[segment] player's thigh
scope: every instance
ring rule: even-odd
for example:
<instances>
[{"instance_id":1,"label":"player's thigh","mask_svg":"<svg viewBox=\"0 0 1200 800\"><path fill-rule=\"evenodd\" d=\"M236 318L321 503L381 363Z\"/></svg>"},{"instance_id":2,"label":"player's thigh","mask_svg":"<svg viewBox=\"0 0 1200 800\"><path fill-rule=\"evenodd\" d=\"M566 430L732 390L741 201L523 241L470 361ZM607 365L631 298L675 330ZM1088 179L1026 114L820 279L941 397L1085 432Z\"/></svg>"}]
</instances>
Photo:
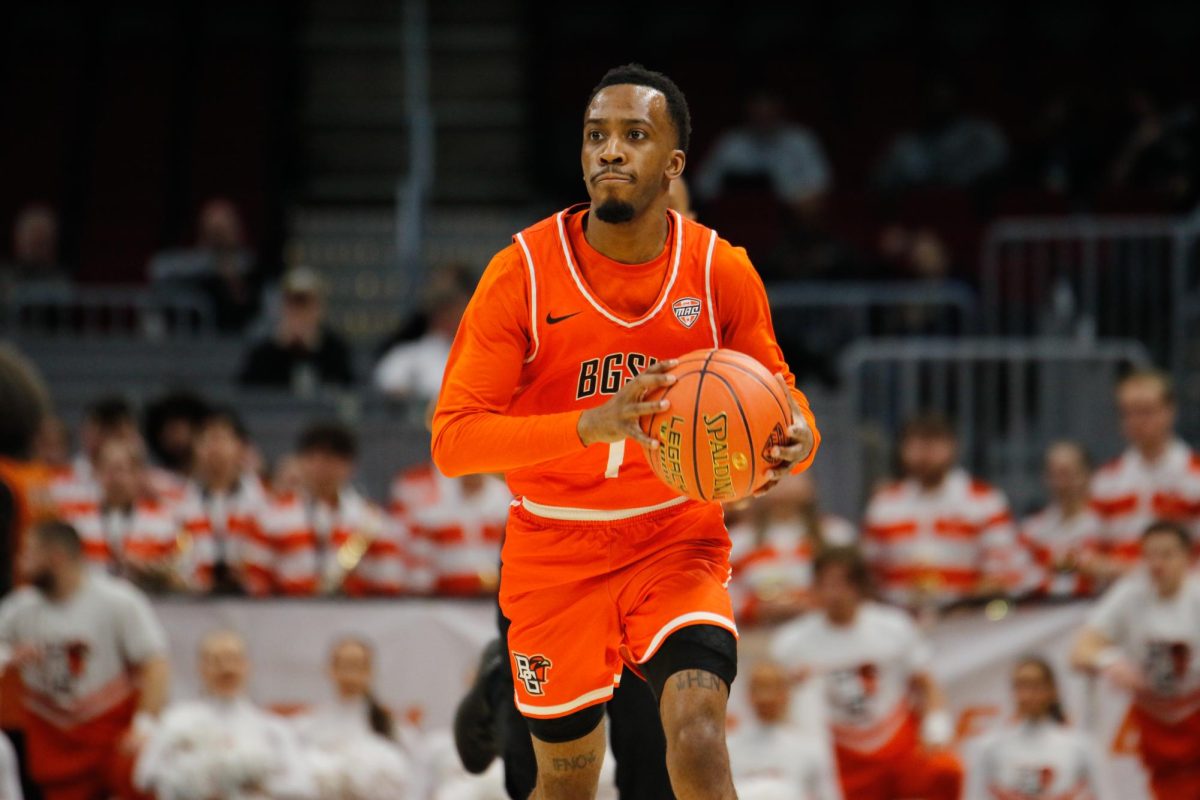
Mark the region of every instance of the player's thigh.
<instances>
[{"instance_id":1,"label":"player's thigh","mask_svg":"<svg viewBox=\"0 0 1200 800\"><path fill-rule=\"evenodd\" d=\"M602 711L591 730L579 737L568 741L545 741L533 734L533 743L538 769L537 788L532 797L536 800L584 800L594 798L606 749L604 717Z\"/></svg>"}]
</instances>

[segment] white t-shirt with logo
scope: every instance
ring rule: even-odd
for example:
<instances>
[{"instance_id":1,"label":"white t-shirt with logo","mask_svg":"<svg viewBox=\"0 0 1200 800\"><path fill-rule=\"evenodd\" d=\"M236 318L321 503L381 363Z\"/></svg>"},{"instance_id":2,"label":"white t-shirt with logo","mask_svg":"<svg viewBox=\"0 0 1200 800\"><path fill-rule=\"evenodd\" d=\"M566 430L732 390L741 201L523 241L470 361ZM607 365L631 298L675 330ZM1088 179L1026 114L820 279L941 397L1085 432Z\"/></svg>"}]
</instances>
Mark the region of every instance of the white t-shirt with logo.
<instances>
[{"instance_id":1,"label":"white t-shirt with logo","mask_svg":"<svg viewBox=\"0 0 1200 800\"><path fill-rule=\"evenodd\" d=\"M995 800L999 798L1068 798L1080 800L1109 800L1098 756L1086 735L1065 725L1045 721L1037 723L1025 722L1005 728L984 736L974 748L970 759L965 800Z\"/></svg>"},{"instance_id":2,"label":"white t-shirt with logo","mask_svg":"<svg viewBox=\"0 0 1200 800\"><path fill-rule=\"evenodd\" d=\"M791 800L841 800L831 756L827 748L813 738L805 735L786 724L767 725L752 721L727 739L732 776L741 798L750 795L769 796L773 793Z\"/></svg>"},{"instance_id":3,"label":"white t-shirt with logo","mask_svg":"<svg viewBox=\"0 0 1200 800\"><path fill-rule=\"evenodd\" d=\"M885 747L908 720L911 710L909 699L910 682L914 674L926 670L932 653L909 616L901 610L873 602L865 602L860 607L853 622L845 627L832 625L824 614L816 613L782 627L771 646L772 657L787 668L810 670L813 678L820 681L833 737L837 745L863 753L874 753Z\"/></svg>"}]
</instances>

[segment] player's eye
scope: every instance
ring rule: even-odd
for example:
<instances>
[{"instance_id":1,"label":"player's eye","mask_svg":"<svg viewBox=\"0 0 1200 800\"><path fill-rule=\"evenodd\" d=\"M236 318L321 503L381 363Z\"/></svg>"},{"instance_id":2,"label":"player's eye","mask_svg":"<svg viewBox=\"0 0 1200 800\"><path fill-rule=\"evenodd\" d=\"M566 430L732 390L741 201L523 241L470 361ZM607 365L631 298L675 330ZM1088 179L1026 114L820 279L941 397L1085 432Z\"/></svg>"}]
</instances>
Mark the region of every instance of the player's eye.
<instances>
[{"instance_id":1,"label":"player's eye","mask_svg":"<svg viewBox=\"0 0 1200 800\"><path fill-rule=\"evenodd\" d=\"M635 140L642 140L648 137L643 130L634 129L629 132L629 138Z\"/></svg>"},{"instance_id":2,"label":"player's eye","mask_svg":"<svg viewBox=\"0 0 1200 800\"><path fill-rule=\"evenodd\" d=\"M591 130L587 132L586 136L589 141L595 142L599 141L603 138L601 132L597 130Z\"/></svg>"}]
</instances>

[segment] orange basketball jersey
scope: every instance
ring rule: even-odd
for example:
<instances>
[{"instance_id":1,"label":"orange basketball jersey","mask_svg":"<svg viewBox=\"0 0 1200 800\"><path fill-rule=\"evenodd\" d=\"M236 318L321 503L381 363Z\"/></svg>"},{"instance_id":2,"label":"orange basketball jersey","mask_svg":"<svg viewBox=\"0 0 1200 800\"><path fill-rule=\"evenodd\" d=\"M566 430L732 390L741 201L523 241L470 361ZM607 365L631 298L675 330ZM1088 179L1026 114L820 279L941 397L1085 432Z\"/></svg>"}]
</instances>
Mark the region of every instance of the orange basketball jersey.
<instances>
[{"instance_id":1,"label":"orange basketball jersey","mask_svg":"<svg viewBox=\"0 0 1200 800\"><path fill-rule=\"evenodd\" d=\"M672 211L665 274L657 296L639 318L617 313L604 298L620 295L620 286L590 285L572 244L569 228L589 206L571 207L522 231L488 268L463 319L450 356L434 422L433 456L444 473L505 472L510 489L536 514L540 505L563 509L610 511L659 507L685 500L653 475L640 447L629 441L583 447L576 432L580 412L603 403L649 365L700 348L727 347L745 352L794 383L774 337L765 291L744 251L718 238L717 233ZM794 393L809 424L816 429L803 394Z\"/></svg>"}]
</instances>

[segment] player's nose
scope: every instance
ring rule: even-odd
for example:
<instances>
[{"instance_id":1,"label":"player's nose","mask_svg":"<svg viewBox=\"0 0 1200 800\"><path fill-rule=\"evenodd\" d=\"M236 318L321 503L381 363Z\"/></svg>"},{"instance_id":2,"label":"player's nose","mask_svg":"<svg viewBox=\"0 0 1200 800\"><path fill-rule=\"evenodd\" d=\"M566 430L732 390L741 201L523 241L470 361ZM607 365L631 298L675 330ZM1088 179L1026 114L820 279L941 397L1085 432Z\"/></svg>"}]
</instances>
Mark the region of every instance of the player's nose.
<instances>
[{"instance_id":1,"label":"player's nose","mask_svg":"<svg viewBox=\"0 0 1200 800\"><path fill-rule=\"evenodd\" d=\"M616 164L620 164L625 162L625 157L617 137L610 137L607 141L604 147L599 153L600 163L605 165Z\"/></svg>"}]
</instances>

